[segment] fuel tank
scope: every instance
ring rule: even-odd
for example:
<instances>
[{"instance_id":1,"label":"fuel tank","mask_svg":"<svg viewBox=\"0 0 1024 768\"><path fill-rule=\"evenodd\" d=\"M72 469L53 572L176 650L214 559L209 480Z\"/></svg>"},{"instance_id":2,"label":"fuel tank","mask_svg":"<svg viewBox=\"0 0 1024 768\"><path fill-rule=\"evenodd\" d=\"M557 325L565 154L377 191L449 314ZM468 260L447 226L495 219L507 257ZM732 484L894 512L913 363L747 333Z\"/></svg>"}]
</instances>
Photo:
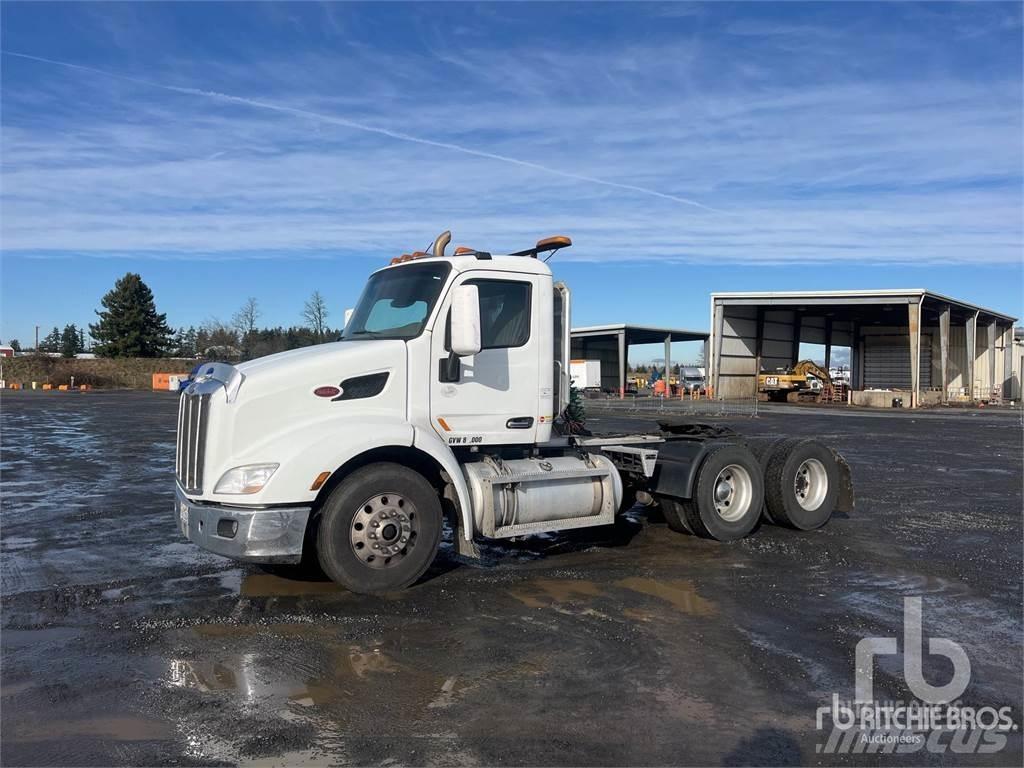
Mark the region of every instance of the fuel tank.
<instances>
[{"instance_id":1,"label":"fuel tank","mask_svg":"<svg viewBox=\"0 0 1024 768\"><path fill-rule=\"evenodd\" d=\"M622 484L618 471L606 456L588 453L584 458L570 456L502 461L491 456L462 466L471 498L476 529L487 535L502 535L501 529L524 533L579 526L556 523L595 518L593 524L611 523L622 497ZM520 526L530 526L533 530L520 530Z\"/></svg>"}]
</instances>

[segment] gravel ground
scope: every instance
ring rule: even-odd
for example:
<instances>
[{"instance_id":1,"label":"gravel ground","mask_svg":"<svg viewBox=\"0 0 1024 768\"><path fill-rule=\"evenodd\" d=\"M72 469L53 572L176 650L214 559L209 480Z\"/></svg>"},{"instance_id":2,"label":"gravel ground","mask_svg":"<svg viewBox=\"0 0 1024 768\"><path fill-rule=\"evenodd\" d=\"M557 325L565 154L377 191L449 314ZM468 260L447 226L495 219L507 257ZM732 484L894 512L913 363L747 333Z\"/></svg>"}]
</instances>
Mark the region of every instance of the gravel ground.
<instances>
[{"instance_id":1,"label":"gravel ground","mask_svg":"<svg viewBox=\"0 0 1024 768\"><path fill-rule=\"evenodd\" d=\"M781 407L729 422L742 432L816 436L842 451L853 469L858 509L809 534L764 525L743 541L723 545L671 532L653 511L635 509L614 526L485 547L483 563L461 563L446 544L424 580L401 594L372 598L347 593L331 584L235 564L199 550L176 533L172 503L175 399L162 393L96 392L83 394L26 392L3 394L2 641L2 765L441 764L577 765L892 764L1021 765L1020 729L995 753L828 754L819 750L829 732L816 730L816 711L833 696L852 697L855 645L867 636L902 638L903 597L923 596L924 636L949 638L962 646L971 661L971 681L960 700L969 706L1011 706L1017 728L1022 709L1022 435L1020 413L852 413ZM877 660L875 698L908 698L899 655ZM651 421L602 417L590 425L597 430L651 430ZM925 655L924 675L936 686L950 679L951 669L941 656Z\"/></svg>"}]
</instances>

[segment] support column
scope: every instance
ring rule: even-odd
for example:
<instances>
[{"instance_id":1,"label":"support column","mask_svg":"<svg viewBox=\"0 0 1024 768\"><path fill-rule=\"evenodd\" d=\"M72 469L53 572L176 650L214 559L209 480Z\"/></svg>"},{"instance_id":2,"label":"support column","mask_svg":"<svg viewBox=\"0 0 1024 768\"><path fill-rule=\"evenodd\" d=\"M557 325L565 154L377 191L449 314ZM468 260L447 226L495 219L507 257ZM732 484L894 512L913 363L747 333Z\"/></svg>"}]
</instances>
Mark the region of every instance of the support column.
<instances>
[{"instance_id":1,"label":"support column","mask_svg":"<svg viewBox=\"0 0 1024 768\"><path fill-rule=\"evenodd\" d=\"M1004 362L1003 381L1002 388L1004 401L1007 401L1014 396L1013 387L1012 357L1013 343L1013 327L1011 323L1006 329L1003 336L1004 340Z\"/></svg>"},{"instance_id":2,"label":"support column","mask_svg":"<svg viewBox=\"0 0 1024 768\"><path fill-rule=\"evenodd\" d=\"M832 339L832 317L825 317L825 358L824 362L826 371L830 371L831 365Z\"/></svg>"},{"instance_id":3,"label":"support column","mask_svg":"<svg viewBox=\"0 0 1024 768\"><path fill-rule=\"evenodd\" d=\"M989 384L988 391L984 393L984 397L987 401L991 397L996 385L996 336L997 329L996 320L994 319L987 325L987 341Z\"/></svg>"},{"instance_id":4,"label":"support column","mask_svg":"<svg viewBox=\"0 0 1024 768\"><path fill-rule=\"evenodd\" d=\"M978 312L974 312L968 316L965 325L966 365L965 371L967 396L969 400L973 401L976 397L974 377L976 349L976 335Z\"/></svg>"},{"instance_id":5,"label":"support column","mask_svg":"<svg viewBox=\"0 0 1024 768\"><path fill-rule=\"evenodd\" d=\"M671 385L670 381L671 375L671 335L667 335L665 341L665 379L666 387L665 394L666 398L671 397Z\"/></svg>"},{"instance_id":6,"label":"support column","mask_svg":"<svg viewBox=\"0 0 1024 768\"><path fill-rule=\"evenodd\" d=\"M920 325L921 307L920 303L908 304L908 336L910 351L911 395L910 408L918 407L920 399Z\"/></svg>"},{"instance_id":7,"label":"support column","mask_svg":"<svg viewBox=\"0 0 1024 768\"><path fill-rule=\"evenodd\" d=\"M624 399L625 388L626 384L627 350L625 331L621 331L618 336L618 359L619 389L620 399Z\"/></svg>"},{"instance_id":8,"label":"support column","mask_svg":"<svg viewBox=\"0 0 1024 768\"><path fill-rule=\"evenodd\" d=\"M791 365L795 365L799 361L800 357L801 329L802 319L802 313L797 310L793 310L793 340L791 356Z\"/></svg>"},{"instance_id":9,"label":"support column","mask_svg":"<svg viewBox=\"0 0 1024 768\"><path fill-rule=\"evenodd\" d=\"M755 379L755 397L756 395L757 385L762 368L763 347L764 335L764 318L765 312L764 308L759 306L757 309L755 339L755 369L754 373Z\"/></svg>"},{"instance_id":10,"label":"support column","mask_svg":"<svg viewBox=\"0 0 1024 768\"><path fill-rule=\"evenodd\" d=\"M939 320L941 372L940 374L941 390L941 402L945 405L948 401L949 369L948 363L949 353L949 341L950 309L949 305L943 305L940 311Z\"/></svg>"},{"instance_id":11,"label":"support column","mask_svg":"<svg viewBox=\"0 0 1024 768\"><path fill-rule=\"evenodd\" d=\"M858 321L854 320L851 324L851 337L850 374L851 388L857 390L864 390L862 377L863 367L860 357L860 325Z\"/></svg>"},{"instance_id":12,"label":"support column","mask_svg":"<svg viewBox=\"0 0 1024 768\"><path fill-rule=\"evenodd\" d=\"M711 380L714 398L720 399L720 371L722 348L722 336L724 332L724 306L716 303L714 308L713 323L713 344L711 368L713 377ZM756 394L756 375L754 378L754 386Z\"/></svg>"}]
</instances>

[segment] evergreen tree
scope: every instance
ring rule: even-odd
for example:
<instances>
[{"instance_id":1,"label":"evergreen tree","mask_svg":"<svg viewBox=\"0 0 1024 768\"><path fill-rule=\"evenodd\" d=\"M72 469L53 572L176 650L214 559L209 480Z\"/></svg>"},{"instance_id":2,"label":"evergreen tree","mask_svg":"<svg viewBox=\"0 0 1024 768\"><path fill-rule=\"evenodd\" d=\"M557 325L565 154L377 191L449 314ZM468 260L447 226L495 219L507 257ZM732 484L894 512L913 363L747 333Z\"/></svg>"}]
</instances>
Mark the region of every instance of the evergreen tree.
<instances>
[{"instance_id":1,"label":"evergreen tree","mask_svg":"<svg viewBox=\"0 0 1024 768\"><path fill-rule=\"evenodd\" d=\"M575 386L570 384L570 391L569 402L563 414L566 425L570 434L590 434L585 425L586 418L582 392Z\"/></svg>"},{"instance_id":2,"label":"evergreen tree","mask_svg":"<svg viewBox=\"0 0 1024 768\"><path fill-rule=\"evenodd\" d=\"M61 345L61 334L59 329L55 326L52 330L39 344L39 351L44 352L56 352L60 351Z\"/></svg>"},{"instance_id":3,"label":"evergreen tree","mask_svg":"<svg viewBox=\"0 0 1024 768\"><path fill-rule=\"evenodd\" d=\"M171 331L166 322L166 315L157 312L152 292L137 273L126 273L102 299L103 310L97 310L99 322L90 326L90 334L96 341L94 348L98 355L105 357L159 357L169 345Z\"/></svg>"},{"instance_id":4,"label":"evergreen tree","mask_svg":"<svg viewBox=\"0 0 1024 768\"><path fill-rule=\"evenodd\" d=\"M63 357L68 358L72 358L81 350L80 343L80 335L76 325L72 324L65 326L60 338L60 351Z\"/></svg>"},{"instance_id":5,"label":"evergreen tree","mask_svg":"<svg viewBox=\"0 0 1024 768\"><path fill-rule=\"evenodd\" d=\"M171 356L181 358L194 358L197 354L196 349L197 331L193 325L188 328L183 327L177 330L171 342Z\"/></svg>"},{"instance_id":6,"label":"evergreen tree","mask_svg":"<svg viewBox=\"0 0 1024 768\"><path fill-rule=\"evenodd\" d=\"M10 339L9 344L13 351L17 353L22 351L20 343L18 339Z\"/></svg>"}]
</instances>

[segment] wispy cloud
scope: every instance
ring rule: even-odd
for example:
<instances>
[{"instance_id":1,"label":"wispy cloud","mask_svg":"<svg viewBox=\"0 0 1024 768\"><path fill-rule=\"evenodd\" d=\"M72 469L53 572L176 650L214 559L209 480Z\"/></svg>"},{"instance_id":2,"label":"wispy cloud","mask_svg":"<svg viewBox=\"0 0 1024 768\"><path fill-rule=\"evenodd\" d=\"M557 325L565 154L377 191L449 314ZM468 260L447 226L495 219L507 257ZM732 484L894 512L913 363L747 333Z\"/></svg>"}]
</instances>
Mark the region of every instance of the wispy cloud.
<instances>
[{"instance_id":1,"label":"wispy cloud","mask_svg":"<svg viewBox=\"0 0 1024 768\"><path fill-rule=\"evenodd\" d=\"M2 51L7 55L120 79L138 85L148 86L182 94L224 101L257 109L267 110L374 134L396 140L407 142L509 164L573 180L637 193L696 207L714 213L724 213L694 200L633 184L618 182L563 170L538 163L473 148L455 143L435 140L342 117L240 96L192 87L185 87L153 82L72 63L45 58L12 51Z\"/></svg>"}]
</instances>

